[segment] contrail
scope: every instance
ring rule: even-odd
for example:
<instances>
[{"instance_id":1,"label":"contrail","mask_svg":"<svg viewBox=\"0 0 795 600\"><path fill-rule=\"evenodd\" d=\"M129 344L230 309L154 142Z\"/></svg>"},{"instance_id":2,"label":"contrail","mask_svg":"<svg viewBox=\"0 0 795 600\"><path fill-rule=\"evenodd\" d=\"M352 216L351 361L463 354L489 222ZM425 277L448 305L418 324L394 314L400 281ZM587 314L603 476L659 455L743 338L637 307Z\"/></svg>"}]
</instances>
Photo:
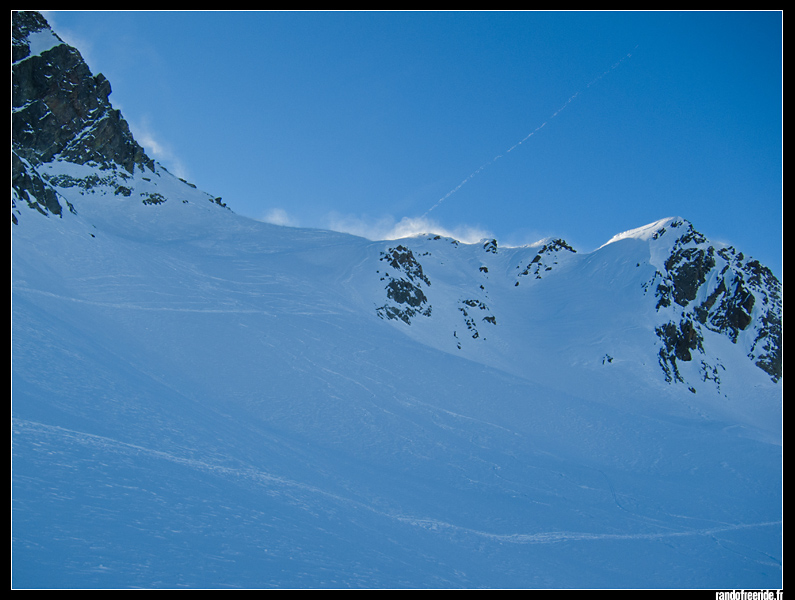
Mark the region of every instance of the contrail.
<instances>
[{"instance_id":1,"label":"contrail","mask_svg":"<svg viewBox=\"0 0 795 600\"><path fill-rule=\"evenodd\" d=\"M499 154L482 165L442 197L423 214L421 218L426 216L476 176L498 160L518 147L528 140L557 116L579 96L582 90L580 90L567 99L568 100L548 118L522 139L506 150L504 154ZM632 52L628 53L587 84L584 89L588 89L611 72L619 67L623 62L631 57L633 52L639 46L636 45Z\"/></svg>"}]
</instances>

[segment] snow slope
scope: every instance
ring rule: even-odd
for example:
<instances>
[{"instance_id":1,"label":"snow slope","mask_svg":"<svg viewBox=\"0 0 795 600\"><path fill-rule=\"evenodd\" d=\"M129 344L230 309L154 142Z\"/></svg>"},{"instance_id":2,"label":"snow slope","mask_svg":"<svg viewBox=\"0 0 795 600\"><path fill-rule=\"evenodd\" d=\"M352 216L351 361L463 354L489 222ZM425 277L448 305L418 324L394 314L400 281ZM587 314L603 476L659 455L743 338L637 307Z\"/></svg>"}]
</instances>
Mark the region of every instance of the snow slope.
<instances>
[{"instance_id":1,"label":"snow slope","mask_svg":"<svg viewBox=\"0 0 795 600\"><path fill-rule=\"evenodd\" d=\"M604 271L635 269L633 253L613 243L591 256L572 255L558 286L534 298L531 285L510 284L523 249L492 253L440 239L400 240L425 260L429 299L439 310L410 324L378 317L375 307L383 292L381 253L396 245L329 232L277 227L240 218L161 170L157 185L168 201L154 206L114 196L100 187L69 199L78 209L59 218L24 210L12 232L13 586L18 587L650 587L767 588L782 586L780 389L761 376L747 385L746 399L757 407L746 417L704 396L628 368L641 314L615 332L615 303L626 295ZM471 299L470 266L475 259L485 262L483 300L500 320L478 324L482 337L461 336L461 350L440 334L462 311L444 308L446 299ZM569 287L587 278L602 278L586 301ZM603 348L611 348L613 362L602 365Z\"/></svg>"}]
</instances>

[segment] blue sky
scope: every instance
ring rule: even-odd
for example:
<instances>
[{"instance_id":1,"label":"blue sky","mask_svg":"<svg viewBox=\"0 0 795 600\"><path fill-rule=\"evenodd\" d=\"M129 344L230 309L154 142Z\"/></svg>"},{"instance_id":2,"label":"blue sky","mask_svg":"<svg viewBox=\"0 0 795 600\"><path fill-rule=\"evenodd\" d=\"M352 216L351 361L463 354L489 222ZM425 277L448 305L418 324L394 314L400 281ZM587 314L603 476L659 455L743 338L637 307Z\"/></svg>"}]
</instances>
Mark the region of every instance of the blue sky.
<instances>
[{"instance_id":1,"label":"blue sky","mask_svg":"<svg viewBox=\"0 0 795 600\"><path fill-rule=\"evenodd\" d=\"M56 12L45 13L56 33L79 49L94 73L103 72L113 85L112 102L124 115L140 143L168 169L222 199L238 214L291 225L338 229L376 238L425 229L451 234L467 242L490 235L504 244L526 244L551 235L563 237L581 251L591 251L618 233L669 216L683 216L712 240L728 243L761 260L782 277L782 13L774 12Z\"/></svg>"}]
</instances>

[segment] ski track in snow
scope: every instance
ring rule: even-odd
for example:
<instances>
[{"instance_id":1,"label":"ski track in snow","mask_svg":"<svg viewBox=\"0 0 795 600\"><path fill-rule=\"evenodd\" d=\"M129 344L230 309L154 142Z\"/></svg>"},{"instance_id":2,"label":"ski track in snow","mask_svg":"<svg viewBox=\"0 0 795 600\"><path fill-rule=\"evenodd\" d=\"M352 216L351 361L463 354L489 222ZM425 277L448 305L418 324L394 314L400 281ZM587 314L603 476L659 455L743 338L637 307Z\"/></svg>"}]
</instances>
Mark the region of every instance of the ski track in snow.
<instances>
[{"instance_id":1,"label":"ski track in snow","mask_svg":"<svg viewBox=\"0 0 795 600\"><path fill-rule=\"evenodd\" d=\"M98 447L110 452L134 455L143 454L185 466L192 469L226 477L249 480L265 486L281 487L285 491L290 488L332 499L340 503L367 510L380 516L429 531L468 534L500 542L516 544L550 544L573 541L650 540L697 536L711 537L721 533L752 528L781 527L783 521L769 521L752 523L725 524L718 526L688 530L641 533L609 533L566 531L502 534L473 529L438 520L384 512L370 505L297 481L273 475L255 468L238 469L180 456L98 435L82 432L22 419L12 418L15 435L43 435L56 436L84 446Z\"/></svg>"}]
</instances>

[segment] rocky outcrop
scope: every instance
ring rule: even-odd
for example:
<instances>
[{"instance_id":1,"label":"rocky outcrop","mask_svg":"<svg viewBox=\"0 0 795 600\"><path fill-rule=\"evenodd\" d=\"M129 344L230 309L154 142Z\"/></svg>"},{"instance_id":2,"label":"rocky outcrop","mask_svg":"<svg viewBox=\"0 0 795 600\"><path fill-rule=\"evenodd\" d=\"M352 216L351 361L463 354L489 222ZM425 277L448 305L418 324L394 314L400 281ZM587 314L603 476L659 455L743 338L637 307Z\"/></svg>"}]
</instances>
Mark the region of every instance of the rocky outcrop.
<instances>
[{"instance_id":1,"label":"rocky outcrop","mask_svg":"<svg viewBox=\"0 0 795 600\"><path fill-rule=\"evenodd\" d=\"M390 319L399 319L410 325L412 319L417 315L430 316L432 309L423 290L423 284L430 287L431 283L424 273L422 266L416 259L411 250L401 245L381 253L380 261L385 262L389 268L382 273L379 269L380 279L387 282L385 289L388 302L375 310L379 317Z\"/></svg>"},{"instance_id":2,"label":"rocky outcrop","mask_svg":"<svg viewBox=\"0 0 795 600\"><path fill-rule=\"evenodd\" d=\"M657 311L677 314L677 318L657 328L657 335L664 343L659 356L668 380L681 380L675 361L692 361L691 351L703 351L701 343L706 330L720 334L737 344L741 339L748 349L748 358L769 375L774 382L780 380L783 374L782 337L782 317L783 309L781 285L771 271L755 260L750 260L730 246L720 247L713 245L685 220L673 220L668 228L661 228L652 238L659 241L663 236L675 236L663 268L655 273L652 284L656 282ZM706 378L715 371L715 365L705 360Z\"/></svg>"},{"instance_id":3,"label":"rocky outcrop","mask_svg":"<svg viewBox=\"0 0 795 600\"><path fill-rule=\"evenodd\" d=\"M577 253L575 249L561 239L552 239L541 246L534 257L524 268L517 266L516 269L522 269L518 275L515 285L519 285L520 278L530 276L535 279L541 279L544 274L550 271L568 254L572 254Z\"/></svg>"},{"instance_id":4,"label":"rocky outcrop","mask_svg":"<svg viewBox=\"0 0 795 600\"><path fill-rule=\"evenodd\" d=\"M12 151L12 201L12 223L16 223L16 217L13 212L17 207L17 200L25 202L28 207L36 210L44 215L52 214L61 215L62 207L59 201L58 194L54 187L44 180L33 165Z\"/></svg>"},{"instance_id":5,"label":"rocky outcrop","mask_svg":"<svg viewBox=\"0 0 795 600\"><path fill-rule=\"evenodd\" d=\"M154 163L134 139L126 122L118 111L111 106L109 99L111 88L109 81L101 74L94 76L78 51L65 43L52 31L43 16L37 12L19 11L12 15L12 207L22 202L42 213L60 215L63 210L53 183L46 180L38 170L42 165L59 161L96 166L121 186L121 181L136 168L154 171ZM84 188L92 182L82 182Z\"/></svg>"},{"instance_id":6,"label":"rocky outcrop","mask_svg":"<svg viewBox=\"0 0 795 600\"><path fill-rule=\"evenodd\" d=\"M108 168L118 164L130 173L137 166L154 170L154 163L134 139L127 124L118 110L113 109L108 98L111 92L110 82L101 74L94 76L78 51L61 41L38 12L19 12L13 13L12 26L13 60L12 69L12 135L14 151L34 165L59 159L80 164L94 163ZM31 38L34 34L40 38L52 38L41 50L31 47Z\"/></svg>"},{"instance_id":7,"label":"rocky outcrop","mask_svg":"<svg viewBox=\"0 0 795 600\"><path fill-rule=\"evenodd\" d=\"M486 339L478 329L481 323L492 325L497 325L496 317L492 314L488 306L483 301L476 299L464 299L459 301L458 307L457 307L463 318L467 333L472 339ZM454 338L459 339L458 331L454 331ZM459 340L456 345L461 349L461 344Z\"/></svg>"},{"instance_id":8,"label":"rocky outcrop","mask_svg":"<svg viewBox=\"0 0 795 600\"><path fill-rule=\"evenodd\" d=\"M492 240L487 240L483 242L483 247L485 251L490 253L497 254L498 250L498 244L496 239L490 239Z\"/></svg>"},{"instance_id":9,"label":"rocky outcrop","mask_svg":"<svg viewBox=\"0 0 795 600\"><path fill-rule=\"evenodd\" d=\"M689 362L693 359L692 351L698 351L703 354L703 337L698 328L693 325L692 321L683 319L678 325L672 321L656 328L656 333L663 343L663 347L659 350L659 361L667 382L678 381L684 383L685 381L679 370L678 361Z\"/></svg>"}]
</instances>

